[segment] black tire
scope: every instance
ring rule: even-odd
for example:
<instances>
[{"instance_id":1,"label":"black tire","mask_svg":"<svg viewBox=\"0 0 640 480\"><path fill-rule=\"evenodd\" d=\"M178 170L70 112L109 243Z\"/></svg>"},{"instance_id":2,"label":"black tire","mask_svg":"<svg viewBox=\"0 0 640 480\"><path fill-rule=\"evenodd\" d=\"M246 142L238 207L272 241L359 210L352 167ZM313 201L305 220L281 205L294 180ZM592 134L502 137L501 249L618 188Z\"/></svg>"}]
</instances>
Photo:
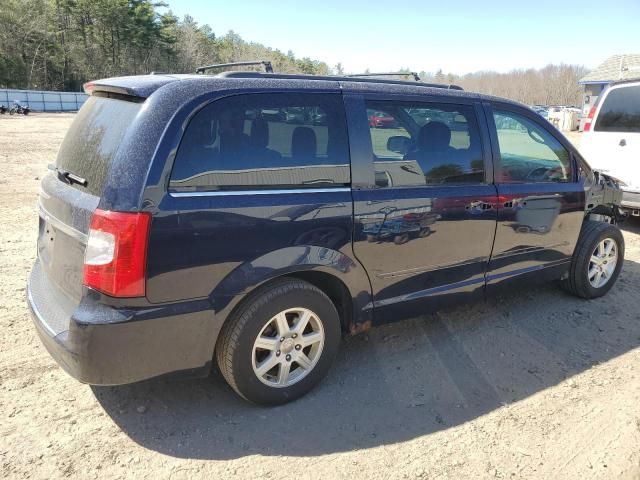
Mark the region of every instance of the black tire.
<instances>
[{"instance_id":1,"label":"black tire","mask_svg":"<svg viewBox=\"0 0 640 480\"><path fill-rule=\"evenodd\" d=\"M394 242L396 245L400 245L404 244L408 242L410 238L408 233L403 233L405 234L397 235L394 238Z\"/></svg>"},{"instance_id":2,"label":"black tire","mask_svg":"<svg viewBox=\"0 0 640 480\"><path fill-rule=\"evenodd\" d=\"M424 227L420 230L419 235L420 238L425 238L431 235L432 231L431 231L430 227Z\"/></svg>"},{"instance_id":3,"label":"black tire","mask_svg":"<svg viewBox=\"0 0 640 480\"><path fill-rule=\"evenodd\" d=\"M588 221L583 225L573 257L568 277L562 280L561 285L567 292L585 299L593 299L604 295L614 286L624 261L624 239L618 227L607 223L592 221ZM598 288L590 283L588 274L591 257L599 243L609 238L615 242L617 250L617 262L615 269L607 282Z\"/></svg>"},{"instance_id":4,"label":"black tire","mask_svg":"<svg viewBox=\"0 0 640 480\"><path fill-rule=\"evenodd\" d=\"M297 399L305 394L321 381L331 367L339 347L341 336L341 327L338 313L333 303L325 293L308 282L291 278L284 278L273 282L255 292L247 298L225 323L218 339L216 349L216 358L218 366L227 383L241 396L247 400L261 405L278 405ZM256 339L268 321L280 312L296 307L301 307L311 310L321 322L324 332L324 345L315 365L304 378L291 385L283 387L272 387L262 382L254 371L253 364L253 347Z\"/></svg>"}]
</instances>

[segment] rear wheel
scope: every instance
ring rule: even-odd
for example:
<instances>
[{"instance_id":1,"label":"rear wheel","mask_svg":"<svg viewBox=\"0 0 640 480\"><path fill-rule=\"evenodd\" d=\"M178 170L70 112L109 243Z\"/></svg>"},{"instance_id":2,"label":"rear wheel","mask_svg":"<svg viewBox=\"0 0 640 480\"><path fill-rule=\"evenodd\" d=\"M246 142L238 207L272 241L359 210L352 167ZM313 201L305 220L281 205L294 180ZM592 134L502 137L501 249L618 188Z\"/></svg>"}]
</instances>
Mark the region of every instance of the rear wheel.
<instances>
[{"instance_id":1,"label":"rear wheel","mask_svg":"<svg viewBox=\"0 0 640 480\"><path fill-rule=\"evenodd\" d=\"M624 258L624 239L619 229L612 224L590 221L587 221L583 228L572 261L571 267L568 276L562 283L564 289L577 296L588 299L600 297L608 292L613 286L621 270Z\"/></svg>"},{"instance_id":2,"label":"rear wheel","mask_svg":"<svg viewBox=\"0 0 640 480\"><path fill-rule=\"evenodd\" d=\"M225 379L238 394L252 402L270 405L282 404L300 397L309 391L326 375L337 353L341 334L339 316L333 303L321 290L306 282L296 279L283 279L275 282L251 296L224 325L216 349L217 363Z\"/></svg>"},{"instance_id":3,"label":"rear wheel","mask_svg":"<svg viewBox=\"0 0 640 480\"><path fill-rule=\"evenodd\" d=\"M410 238L408 233L403 233L405 234L398 235L394 237L394 242L396 245L400 245L404 244L408 242Z\"/></svg>"}]
</instances>

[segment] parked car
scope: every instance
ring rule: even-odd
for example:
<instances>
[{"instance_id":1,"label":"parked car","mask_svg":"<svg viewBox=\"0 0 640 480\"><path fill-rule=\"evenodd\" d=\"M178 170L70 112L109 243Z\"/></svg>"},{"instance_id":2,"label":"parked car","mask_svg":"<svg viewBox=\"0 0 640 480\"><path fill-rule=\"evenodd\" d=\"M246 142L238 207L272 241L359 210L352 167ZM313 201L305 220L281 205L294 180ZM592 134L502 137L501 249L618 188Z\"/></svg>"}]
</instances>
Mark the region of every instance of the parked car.
<instances>
[{"instance_id":1,"label":"parked car","mask_svg":"<svg viewBox=\"0 0 640 480\"><path fill-rule=\"evenodd\" d=\"M584 124L584 131L579 149L593 166L623 182L622 208L634 216L640 216L640 81L615 83L600 95L596 104L592 107Z\"/></svg>"},{"instance_id":2,"label":"parked car","mask_svg":"<svg viewBox=\"0 0 640 480\"><path fill-rule=\"evenodd\" d=\"M308 114L306 109L299 107L294 107L286 109L285 119L287 123L304 124L308 119Z\"/></svg>"},{"instance_id":3,"label":"parked car","mask_svg":"<svg viewBox=\"0 0 640 480\"><path fill-rule=\"evenodd\" d=\"M395 127L397 123L395 118L391 116L384 112L381 112L372 112L369 116L369 126L376 128Z\"/></svg>"},{"instance_id":4,"label":"parked car","mask_svg":"<svg viewBox=\"0 0 640 480\"><path fill-rule=\"evenodd\" d=\"M280 121L286 119L286 113L283 109L277 108L265 108L260 111L260 115L262 119L269 120L278 120Z\"/></svg>"},{"instance_id":5,"label":"parked car","mask_svg":"<svg viewBox=\"0 0 640 480\"><path fill-rule=\"evenodd\" d=\"M549 113L548 108L544 106L538 105L534 105L530 108L544 118L548 120Z\"/></svg>"},{"instance_id":6,"label":"parked car","mask_svg":"<svg viewBox=\"0 0 640 480\"><path fill-rule=\"evenodd\" d=\"M215 362L228 383L241 397L260 404L282 404L304 395L326 375L336 355L342 335L361 333L374 326L502 292L509 285L521 284L527 289L539 282L559 279L566 290L588 300L604 295L613 287L624 260L624 241L617 226L619 190L611 178L593 171L566 138L524 105L474 93L407 82L352 78L230 72L219 75L153 75L104 79L85 85L89 96L73 122L40 189L37 257L28 281L27 298L37 332L48 351L67 372L82 382L99 385L119 385L171 374L207 375ZM392 143L410 146L400 157L383 142L373 142L369 111L392 114L400 133ZM277 113L297 108L324 112L324 125L290 125ZM437 119L420 125L411 113L421 109L436 113L431 118L454 118L459 127L453 138L451 128Z\"/></svg>"},{"instance_id":7,"label":"parked car","mask_svg":"<svg viewBox=\"0 0 640 480\"><path fill-rule=\"evenodd\" d=\"M311 111L311 121L312 121L314 125L326 125L327 120L327 116L325 112L318 108L316 108Z\"/></svg>"}]
</instances>

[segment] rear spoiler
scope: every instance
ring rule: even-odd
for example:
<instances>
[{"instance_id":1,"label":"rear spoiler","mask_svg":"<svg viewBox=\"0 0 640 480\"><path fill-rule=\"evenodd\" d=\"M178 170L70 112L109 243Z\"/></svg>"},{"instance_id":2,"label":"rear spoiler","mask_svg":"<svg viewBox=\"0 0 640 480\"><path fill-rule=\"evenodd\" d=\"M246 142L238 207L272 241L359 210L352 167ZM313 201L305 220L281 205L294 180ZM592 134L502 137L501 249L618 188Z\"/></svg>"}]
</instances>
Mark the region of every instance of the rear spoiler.
<instances>
[{"instance_id":1,"label":"rear spoiler","mask_svg":"<svg viewBox=\"0 0 640 480\"><path fill-rule=\"evenodd\" d=\"M178 80L178 78L166 75L142 75L138 76L117 77L92 81L84 84L82 89L89 95L95 95L115 97L126 97L125 100L142 102L160 87Z\"/></svg>"}]
</instances>

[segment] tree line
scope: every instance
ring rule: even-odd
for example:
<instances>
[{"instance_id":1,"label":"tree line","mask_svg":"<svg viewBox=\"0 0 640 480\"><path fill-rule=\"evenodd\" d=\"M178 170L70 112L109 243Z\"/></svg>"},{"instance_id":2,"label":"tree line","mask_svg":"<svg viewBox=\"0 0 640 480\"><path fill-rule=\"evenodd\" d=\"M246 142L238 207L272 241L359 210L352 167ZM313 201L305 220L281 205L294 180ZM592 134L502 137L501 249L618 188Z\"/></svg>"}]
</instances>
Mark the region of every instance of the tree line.
<instances>
[{"instance_id":1,"label":"tree line","mask_svg":"<svg viewBox=\"0 0 640 480\"><path fill-rule=\"evenodd\" d=\"M88 80L123 75L145 74L153 71L176 72L194 72L197 66L250 59L271 60L276 71L318 74L328 74L330 70L326 63L308 58L298 58L291 51L284 53L255 42L248 42L232 31L218 37L208 25L199 25L191 16L179 19L169 11L161 14L167 4L149 0L0 0L0 87L76 91Z\"/></svg>"},{"instance_id":2,"label":"tree line","mask_svg":"<svg viewBox=\"0 0 640 480\"><path fill-rule=\"evenodd\" d=\"M318 74L344 74L341 63L331 67L324 62L305 57L299 58L292 51L284 52L258 43L247 41L232 31L218 37L209 25L201 25L189 15L179 20L169 9L167 4L156 0L0 0L0 87L50 90L79 91L84 83L93 79L124 75L146 74L155 71L181 73L194 72L196 67L208 64L247 60L270 60L276 72ZM529 104L554 104L577 105L581 103L580 89L576 81L587 72L583 67L571 65L550 65L542 69L517 70L507 73L479 72L462 75L446 74L440 70L434 73L420 72L423 81L460 84L464 89L506 97Z\"/></svg>"},{"instance_id":3,"label":"tree line","mask_svg":"<svg viewBox=\"0 0 640 480\"><path fill-rule=\"evenodd\" d=\"M484 71L461 75L445 75L441 70L432 75L425 74L424 78L428 81L458 84L466 90L479 92L511 99L530 105L557 105L578 106L582 105L582 88L577 82L589 72L582 66L565 64L555 65L551 64L539 69L513 70L507 73Z\"/></svg>"}]
</instances>

